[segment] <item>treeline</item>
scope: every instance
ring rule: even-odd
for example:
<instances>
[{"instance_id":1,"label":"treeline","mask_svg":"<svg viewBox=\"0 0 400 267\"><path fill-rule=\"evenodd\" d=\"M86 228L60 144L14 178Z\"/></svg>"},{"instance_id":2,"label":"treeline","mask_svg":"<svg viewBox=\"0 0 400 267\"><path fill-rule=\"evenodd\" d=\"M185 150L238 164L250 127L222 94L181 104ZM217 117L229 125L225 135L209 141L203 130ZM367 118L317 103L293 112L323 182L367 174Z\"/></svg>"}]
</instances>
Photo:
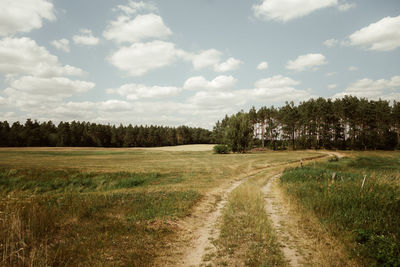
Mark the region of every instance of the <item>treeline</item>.
<instances>
[{"instance_id":1,"label":"treeline","mask_svg":"<svg viewBox=\"0 0 400 267\"><path fill-rule=\"evenodd\" d=\"M113 125L107 125L85 122L60 122L57 126L50 121L41 123L35 120L27 119L26 123L15 122L11 125L6 121L0 123L0 146L5 147L15 147L56 146L87 147L143 147L166 146L190 144L203 144L212 143L212 132L208 130L200 128L193 128L185 126L176 127L148 126L125 126L121 125L117 127Z\"/></svg>"},{"instance_id":2,"label":"treeline","mask_svg":"<svg viewBox=\"0 0 400 267\"><path fill-rule=\"evenodd\" d=\"M349 96L334 100L321 98L308 100L297 105L291 102L279 108L271 107L262 107L257 110L253 107L247 112L240 112L217 122L214 128L215 137L217 142L229 145L233 151L243 151L257 145L275 150L284 149L352 149L356 150L379 149L390 150L399 148L400 140L400 102L395 102L391 105L389 101L381 100L375 101Z\"/></svg>"}]
</instances>

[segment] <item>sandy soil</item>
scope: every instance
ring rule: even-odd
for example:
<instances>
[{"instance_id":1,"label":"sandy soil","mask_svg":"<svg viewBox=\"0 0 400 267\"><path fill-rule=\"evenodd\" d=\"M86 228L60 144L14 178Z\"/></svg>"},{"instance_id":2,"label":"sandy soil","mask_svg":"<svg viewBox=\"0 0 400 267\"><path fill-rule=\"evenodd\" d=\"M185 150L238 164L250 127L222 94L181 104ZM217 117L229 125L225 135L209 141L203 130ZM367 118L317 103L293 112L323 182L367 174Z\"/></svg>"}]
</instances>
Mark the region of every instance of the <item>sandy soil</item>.
<instances>
[{"instance_id":1,"label":"sandy soil","mask_svg":"<svg viewBox=\"0 0 400 267\"><path fill-rule=\"evenodd\" d=\"M297 236L292 235L290 230L293 230L293 218L289 215L288 210L285 206L280 189L279 188L278 181L280 173L269 180L267 184L261 189L265 195L265 209L276 231L278 240L281 245L281 249L284 256L290 266L300 266L306 263L303 256L304 253L311 254L311 252L302 247L300 250L300 241L299 239L301 235Z\"/></svg>"}]
</instances>

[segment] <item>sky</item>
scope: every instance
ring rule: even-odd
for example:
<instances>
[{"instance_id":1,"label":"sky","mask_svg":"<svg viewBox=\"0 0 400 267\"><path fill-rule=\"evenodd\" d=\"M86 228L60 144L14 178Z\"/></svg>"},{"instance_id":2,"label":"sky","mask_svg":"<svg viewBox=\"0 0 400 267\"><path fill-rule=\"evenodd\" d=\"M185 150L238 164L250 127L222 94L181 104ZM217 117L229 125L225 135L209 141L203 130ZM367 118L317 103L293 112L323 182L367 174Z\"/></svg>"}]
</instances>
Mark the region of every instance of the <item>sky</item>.
<instances>
[{"instance_id":1,"label":"sky","mask_svg":"<svg viewBox=\"0 0 400 267\"><path fill-rule=\"evenodd\" d=\"M211 129L223 117L251 107L272 106L279 107L287 101L299 102L318 97L334 99L349 95L371 99L400 100L400 0L253 0L243 1L221 0L170 0L166 1L94 0L73 1L57 0L0 0L0 116L0 121L24 121L28 118L54 122L79 120L106 124L179 126L184 125Z\"/></svg>"}]
</instances>

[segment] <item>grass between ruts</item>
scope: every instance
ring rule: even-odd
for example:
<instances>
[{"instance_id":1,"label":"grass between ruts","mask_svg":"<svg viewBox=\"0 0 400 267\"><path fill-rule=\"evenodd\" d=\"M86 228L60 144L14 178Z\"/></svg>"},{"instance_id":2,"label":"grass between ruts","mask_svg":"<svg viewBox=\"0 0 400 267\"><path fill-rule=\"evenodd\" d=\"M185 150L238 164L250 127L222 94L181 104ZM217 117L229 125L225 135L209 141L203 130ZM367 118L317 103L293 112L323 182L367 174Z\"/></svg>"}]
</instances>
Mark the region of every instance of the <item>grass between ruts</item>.
<instances>
[{"instance_id":1,"label":"grass between ruts","mask_svg":"<svg viewBox=\"0 0 400 267\"><path fill-rule=\"evenodd\" d=\"M279 248L276 235L265 211L264 202L264 196L261 190L262 185L269 179L270 174L263 172L251 178L232 192L228 199L228 203L223 211L221 224L220 235L216 242L218 250L217 257L217 262L219 265L232 266L286 266L282 253Z\"/></svg>"},{"instance_id":2,"label":"grass between ruts","mask_svg":"<svg viewBox=\"0 0 400 267\"><path fill-rule=\"evenodd\" d=\"M294 196L305 209L313 212L328 231L334 236L342 240L349 250L349 256L356 259L364 266L400 266L400 156L398 152L366 153L359 153L353 158L345 158L335 161L307 165L303 168L287 169L281 177L281 182L289 195Z\"/></svg>"},{"instance_id":3,"label":"grass between ruts","mask_svg":"<svg viewBox=\"0 0 400 267\"><path fill-rule=\"evenodd\" d=\"M209 152L172 151L108 149L52 150L28 148L30 149L0 150L0 265L13 266L55 266L100 265L123 266L152 266L156 257L167 248L178 234L179 230L176 221L190 214L194 205L210 190L220 186L245 173L270 166L315 156L313 152L275 152L247 154L216 155Z\"/></svg>"}]
</instances>

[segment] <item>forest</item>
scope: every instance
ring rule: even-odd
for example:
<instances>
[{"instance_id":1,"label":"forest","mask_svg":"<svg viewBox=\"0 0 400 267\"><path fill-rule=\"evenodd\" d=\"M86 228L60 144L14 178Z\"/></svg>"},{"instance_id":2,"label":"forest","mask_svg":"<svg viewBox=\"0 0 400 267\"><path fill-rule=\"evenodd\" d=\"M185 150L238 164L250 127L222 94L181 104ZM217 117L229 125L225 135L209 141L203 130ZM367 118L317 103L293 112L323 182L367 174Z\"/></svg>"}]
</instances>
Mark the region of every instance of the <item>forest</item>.
<instances>
[{"instance_id":1,"label":"forest","mask_svg":"<svg viewBox=\"0 0 400 267\"><path fill-rule=\"evenodd\" d=\"M50 121L41 123L35 120L27 119L24 125L16 121L10 126L7 121L0 122L0 147L36 147L40 146L79 147L143 147L168 146L190 144L207 144L211 142L211 131L200 128L193 128L185 126L176 127L150 126L134 126L130 125L126 126L105 125L87 122L61 122L57 125Z\"/></svg>"},{"instance_id":2,"label":"forest","mask_svg":"<svg viewBox=\"0 0 400 267\"><path fill-rule=\"evenodd\" d=\"M216 123L213 133L217 143L222 143L228 145L232 151L242 152L250 148L254 145L265 147L275 150L288 149L332 149L373 150L377 149L390 150L399 148L400 140L400 102L394 101L392 105L389 101L381 100L369 100L352 96L347 96L343 98L334 100L321 98L305 101L296 106L292 101L279 108L262 106L257 110L253 107L247 112L242 111L230 116L226 115L224 119Z\"/></svg>"},{"instance_id":3,"label":"forest","mask_svg":"<svg viewBox=\"0 0 400 267\"><path fill-rule=\"evenodd\" d=\"M7 121L0 122L0 146L7 147L41 146L106 147L143 147L168 146L190 144L207 144L214 143L225 144L234 152L243 152L254 147L268 148L273 150L296 149L332 149L373 150L377 149L390 150L399 148L400 140L400 102L391 102L384 100L371 100L349 96L334 100L321 98L308 100L295 105L292 101L278 108L262 106L257 110L254 106L247 112L242 111L230 116L226 115L222 120L217 122L212 131L206 129L183 126L178 127L105 125L87 122L61 122L57 125L50 121L41 123L27 118L25 125L15 121L11 126Z\"/></svg>"}]
</instances>

